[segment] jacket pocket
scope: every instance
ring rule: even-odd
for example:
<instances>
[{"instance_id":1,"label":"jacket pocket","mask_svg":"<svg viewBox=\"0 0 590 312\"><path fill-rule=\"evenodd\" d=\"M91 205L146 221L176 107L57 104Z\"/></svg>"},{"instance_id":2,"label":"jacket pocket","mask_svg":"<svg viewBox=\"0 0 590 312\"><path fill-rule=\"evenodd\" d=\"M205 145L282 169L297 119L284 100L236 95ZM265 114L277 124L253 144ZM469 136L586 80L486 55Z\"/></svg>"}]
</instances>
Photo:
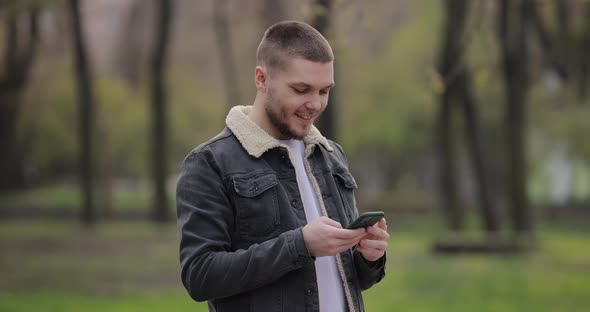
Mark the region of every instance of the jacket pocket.
<instances>
[{"instance_id":1,"label":"jacket pocket","mask_svg":"<svg viewBox=\"0 0 590 312\"><path fill-rule=\"evenodd\" d=\"M277 195L277 187L278 183L276 174L266 174L250 175L234 177L233 182L238 220L238 227L242 237L258 238L266 236L273 232L280 224Z\"/></svg>"},{"instance_id":2,"label":"jacket pocket","mask_svg":"<svg viewBox=\"0 0 590 312\"><path fill-rule=\"evenodd\" d=\"M354 195L354 190L358 188L358 186L355 180L348 170L344 168L338 168L340 169L335 169L332 173L340 195L341 202L347 218L346 227L353 220L358 217L358 211L356 207L356 203Z\"/></svg>"}]
</instances>

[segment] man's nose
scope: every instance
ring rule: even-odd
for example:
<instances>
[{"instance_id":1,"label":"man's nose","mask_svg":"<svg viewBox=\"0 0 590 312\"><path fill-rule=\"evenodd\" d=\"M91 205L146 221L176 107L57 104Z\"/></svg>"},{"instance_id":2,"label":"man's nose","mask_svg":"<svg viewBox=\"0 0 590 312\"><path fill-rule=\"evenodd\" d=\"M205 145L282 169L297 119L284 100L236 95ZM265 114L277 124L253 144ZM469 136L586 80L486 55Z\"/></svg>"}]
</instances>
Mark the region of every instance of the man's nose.
<instances>
[{"instance_id":1,"label":"man's nose","mask_svg":"<svg viewBox=\"0 0 590 312\"><path fill-rule=\"evenodd\" d=\"M314 94L316 95L312 95L308 102L306 103L307 108L312 110L317 111L321 110L322 104L322 99L320 95L318 94Z\"/></svg>"}]
</instances>

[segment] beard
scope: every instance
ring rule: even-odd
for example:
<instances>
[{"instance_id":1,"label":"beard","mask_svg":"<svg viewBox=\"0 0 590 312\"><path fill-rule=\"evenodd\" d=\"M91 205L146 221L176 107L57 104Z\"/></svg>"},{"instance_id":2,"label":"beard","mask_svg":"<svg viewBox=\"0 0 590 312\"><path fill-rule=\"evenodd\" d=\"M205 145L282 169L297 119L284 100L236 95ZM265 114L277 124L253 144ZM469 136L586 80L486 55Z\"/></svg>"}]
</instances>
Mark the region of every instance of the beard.
<instances>
[{"instance_id":1,"label":"beard","mask_svg":"<svg viewBox=\"0 0 590 312\"><path fill-rule=\"evenodd\" d=\"M279 132L283 137L282 139L288 140L291 139L302 140L307 133L298 134L292 129L290 127L287 121L289 117L289 114L281 103L274 98L273 93L271 89L269 89L268 98L264 105L266 113L271 123Z\"/></svg>"}]
</instances>

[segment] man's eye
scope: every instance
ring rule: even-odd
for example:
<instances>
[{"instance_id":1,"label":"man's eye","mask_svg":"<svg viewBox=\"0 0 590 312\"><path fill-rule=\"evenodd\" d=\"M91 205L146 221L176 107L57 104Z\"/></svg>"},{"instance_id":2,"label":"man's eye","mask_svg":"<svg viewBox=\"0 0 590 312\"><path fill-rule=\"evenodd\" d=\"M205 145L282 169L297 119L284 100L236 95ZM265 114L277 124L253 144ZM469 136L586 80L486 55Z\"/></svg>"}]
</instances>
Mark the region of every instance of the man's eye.
<instances>
[{"instance_id":1,"label":"man's eye","mask_svg":"<svg viewBox=\"0 0 590 312\"><path fill-rule=\"evenodd\" d=\"M293 88L293 89L296 93L301 94L305 93L306 91L305 89L301 89Z\"/></svg>"},{"instance_id":2,"label":"man's eye","mask_svg":"<svg viewBox=\"0 0 590 312\"><path fill-rule=\"evenodd\" d=\"M321 90L320 93L322 95L327 95L329 92L329 90Z\"/></svg>"}]
</instances>

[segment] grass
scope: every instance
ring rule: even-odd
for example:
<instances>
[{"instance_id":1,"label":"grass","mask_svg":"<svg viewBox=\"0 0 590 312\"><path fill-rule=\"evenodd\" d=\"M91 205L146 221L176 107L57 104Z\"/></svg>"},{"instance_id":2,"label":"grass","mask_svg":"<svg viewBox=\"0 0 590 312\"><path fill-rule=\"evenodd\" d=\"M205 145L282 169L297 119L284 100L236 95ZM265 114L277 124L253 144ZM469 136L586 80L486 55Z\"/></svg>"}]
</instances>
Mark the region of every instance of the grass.
<instances>
[{"instance_id":1,"label":"grass","mask_svg":"<svg viewBox=\"0 0 590 312\"><path fill-rule=\"evenodd\" d=\"M116 222L102 223L89 230L71 221L1 221L0 229L0 311L166 311L207 311L206 303L196 303L189 298L179 282L179 267L177 257L177 234L174 225L157 226L141 222ZM590 271L590 250L587 246L590 222L578 220L574 223L545 223L540 226L539 238L541 243L539 249L531 254L516 256L459 256L447 257L433 255L429 250L438 222L432 218L411 218L394 220L390 216L391 238L386 279L364 293L367 311L586 311L590 305L590 285L587 281Z\"/></svg>"},{"instance_id":2,"label":"grass","mask_svg":"<svg viewBox=\"0 0 590 312\"><path fill-rule=\"evenodd\" d=\"M38 215L63 217L66 216L76 216L80 213L79 209L82 199L80 194L81 190L78 186L68 183L62 183L17 191L0 193L0 213L5 215L26 216L34 216ZM136 215L147 215L150 213L149 208L152 204L151 190L149 183L125 183L120 181L112 186L109 204L111 208L110 211L98 211L99 215L111 214L115 216L118 215L132 213ZM96 202L97 206L105 207L105 195L97 190L95 193ZM169 207L174 207L174 194L170 191L168 195L169 203Z\"/></svg>"},{"instance_id":3,"label":"grass","mask_svg":"<svg viewBox=\"0 0 590 312\"><path fill-rule=\"evenodd\" d=\"M36 188L16 191L8 193L0 193L0 206L7 210L8 206L12 209L25 209L28 207L79 207L81 199L80 198L79 190L76 188L66 184L54 185Z\"/></svg>"}]
</instances>

